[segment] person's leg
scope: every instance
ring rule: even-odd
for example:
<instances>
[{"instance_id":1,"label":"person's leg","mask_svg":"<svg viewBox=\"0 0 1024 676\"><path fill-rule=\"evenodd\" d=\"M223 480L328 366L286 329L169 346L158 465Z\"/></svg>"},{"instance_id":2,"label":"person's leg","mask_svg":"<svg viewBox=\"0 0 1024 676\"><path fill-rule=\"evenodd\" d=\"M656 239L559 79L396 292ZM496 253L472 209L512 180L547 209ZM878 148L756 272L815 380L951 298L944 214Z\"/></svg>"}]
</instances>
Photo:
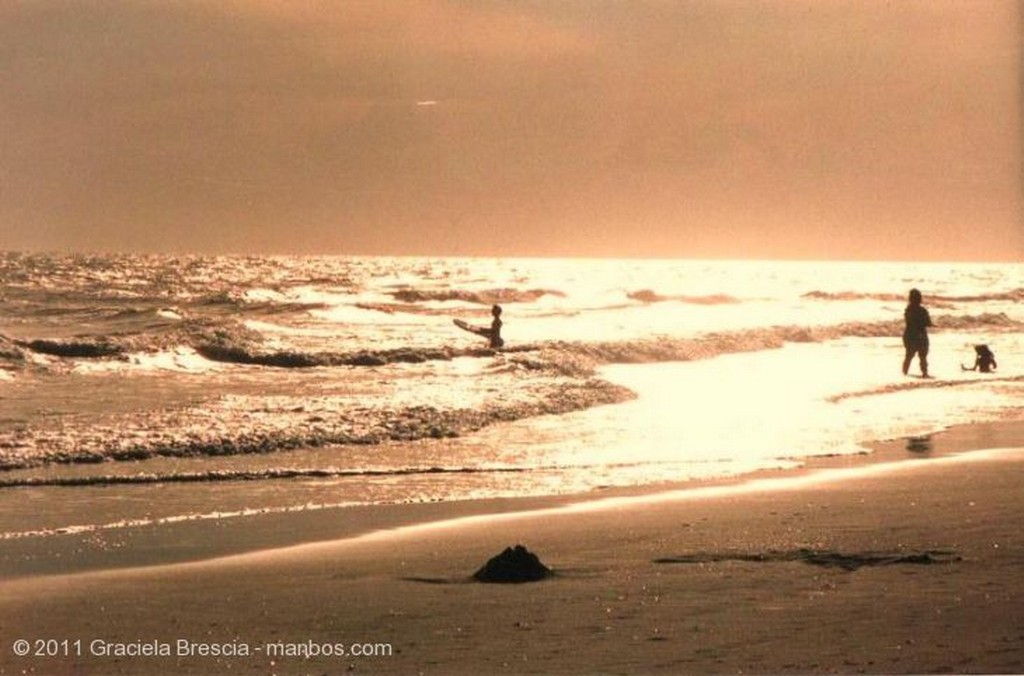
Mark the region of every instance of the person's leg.
<instances>
[{"instance_id":1,"label":"person's leg","mask_svg":"<svg viewBox=\"0 0 1024 676\"><path fill-rule=\"evenodd\" d=\"M918 351L921 369L923 377L928 377L928 362L927 358L929 350L929 346L926 342Z\"/></svg>"},{"instance_id":2,"label":"person's leg","mask_svg":"<svg viewBox=\"0 0 1024 676\"><path fill-rule=\"evenodd\" d=\"M903 374L907 376L911 362L916 351L915 349L908 345L905 349L905 358L903 362L902 369Z\"/></svg>"}]
</instances>

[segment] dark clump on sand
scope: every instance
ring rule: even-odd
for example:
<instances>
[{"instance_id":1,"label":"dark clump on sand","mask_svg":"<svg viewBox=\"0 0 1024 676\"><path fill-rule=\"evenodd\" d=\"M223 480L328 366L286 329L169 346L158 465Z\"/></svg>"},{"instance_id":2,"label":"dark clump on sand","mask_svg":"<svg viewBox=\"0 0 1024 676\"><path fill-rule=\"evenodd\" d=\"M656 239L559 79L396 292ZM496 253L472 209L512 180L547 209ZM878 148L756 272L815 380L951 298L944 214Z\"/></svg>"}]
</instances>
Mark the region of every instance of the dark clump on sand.
<instances>
[{"instance_id":1,"label":"dark clump on sand","mask_svg":"<svg viewBox=\"0 0 1024 676\"><path fill-rule=\"evenodd\" d=\"M517 545L513 548L509 546L500 554L492 558L473 575L473 579L479 582L492 583L520 583L538 581L552 576L553 572L539 560L537 556L521 545Z\"/></svg>"}]
</instances>

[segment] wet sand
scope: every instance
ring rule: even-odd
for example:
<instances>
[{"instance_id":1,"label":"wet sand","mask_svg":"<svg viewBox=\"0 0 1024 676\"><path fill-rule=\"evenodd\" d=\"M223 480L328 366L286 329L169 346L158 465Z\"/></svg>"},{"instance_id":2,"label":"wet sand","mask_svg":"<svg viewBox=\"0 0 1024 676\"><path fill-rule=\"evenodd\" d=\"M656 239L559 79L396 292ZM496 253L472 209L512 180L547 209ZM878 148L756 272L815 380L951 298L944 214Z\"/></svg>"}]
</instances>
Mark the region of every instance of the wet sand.
<instances>
[{"instance_id":1,"label":"wet sand","mask_svg":"<svg viewBox=\"0 0 1024 676\"><path fill-rule=\"evenodd\" d=\"M0 673L494 673L779 673L1021 673L1024 667L1024 453L947 454L962 450L1024 445L1021 422L960 427L925 441L883 444L873 457L820 462L801 472L765 474L745 483L700 484L669 493L611 496L603 501L569 505L562 499L402 506L367 512L339 510L281 516L296 542L312 542L195 562L70 573L81 560L56 575L24 575L7 580L0 595ZM525 544L556 572L554 579L523 585L483 585L468 578L487 558L516 543ZM193 524L192 537L208 541L245 536L272 545L280 541L260 519ZM30 652L56 654L15 656L16 639L29 639ZM136 564L158 563L158 553L139 550ZM390 655L353 656L354 644L374 644L365 651ZM77 559L71 549L51 555Z\"/></svg>"}]
</instances>

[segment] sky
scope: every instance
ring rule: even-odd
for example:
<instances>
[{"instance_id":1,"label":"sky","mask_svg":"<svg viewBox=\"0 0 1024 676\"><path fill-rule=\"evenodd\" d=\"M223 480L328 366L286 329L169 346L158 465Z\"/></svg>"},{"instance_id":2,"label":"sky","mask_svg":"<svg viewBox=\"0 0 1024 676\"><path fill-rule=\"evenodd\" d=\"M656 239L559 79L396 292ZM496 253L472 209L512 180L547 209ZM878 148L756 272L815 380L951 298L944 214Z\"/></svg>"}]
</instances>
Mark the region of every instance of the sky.
<instances>
[{"instance_id":1,"label":"sky","mask_svg":"<svg viewBox=\"0 0 1024 676\"><path fill-rule=\"evenodd\" d=\"M1007 0L370 0L6 0L0 7L0 249L35 250L251 253L1024 261L1021 140L1021 3Z\"/></svg>"}]
</instances>

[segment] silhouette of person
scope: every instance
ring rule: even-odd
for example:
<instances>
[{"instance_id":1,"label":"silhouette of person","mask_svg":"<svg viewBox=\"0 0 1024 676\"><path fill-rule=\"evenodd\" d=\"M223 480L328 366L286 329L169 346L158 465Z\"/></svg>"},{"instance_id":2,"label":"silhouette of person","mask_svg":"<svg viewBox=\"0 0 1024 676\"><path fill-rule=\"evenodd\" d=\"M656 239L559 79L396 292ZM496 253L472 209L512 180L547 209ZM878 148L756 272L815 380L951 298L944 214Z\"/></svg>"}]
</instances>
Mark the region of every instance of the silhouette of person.
<instances>
[{"instance_id":1,"label":"silhouette of person","mask_svg":"<svg viewBox=\"0 0 1024 676\"><path fill-rule=\"evenodd\" d=\"M969 371L977 370L983 373L988 373L997 368L997 364L994 355L987 345L984 344L975 346L976 360L973 366L969 368L961 364L962 370Z\"/></svg>"},{"instance_id":2,"label":"silhouette of person","mask_svg":"<svg viewBox=\"0 0 1024 676\"><path fill-rule=\"evenodd\" d=\"M504 341L501 335L501 331L503 324L500 318L502 313L502 309L500 305L494 304L491 311L493 319L489 331L485 334L489 339L489 346L495 349L503 347Z\"/></svg>"},{"instance_id":3,"label":"silhouette of person","mask_svg":"<svg viewBox=\"0 0 1024 676\"><path fill-rule=\"evenodd\" d=\"M928 378L928 365L929 339L927 333L927 327L932 326L930 316L926 308L922 304L922 293L916 288L910 290L908 304L904 312L905 326L903 337L903 342L906 352L902 367L903 374L907 375L912 360L916 353L919 358L920 366L923 377Z\"/></svg>"}]
</instances>

